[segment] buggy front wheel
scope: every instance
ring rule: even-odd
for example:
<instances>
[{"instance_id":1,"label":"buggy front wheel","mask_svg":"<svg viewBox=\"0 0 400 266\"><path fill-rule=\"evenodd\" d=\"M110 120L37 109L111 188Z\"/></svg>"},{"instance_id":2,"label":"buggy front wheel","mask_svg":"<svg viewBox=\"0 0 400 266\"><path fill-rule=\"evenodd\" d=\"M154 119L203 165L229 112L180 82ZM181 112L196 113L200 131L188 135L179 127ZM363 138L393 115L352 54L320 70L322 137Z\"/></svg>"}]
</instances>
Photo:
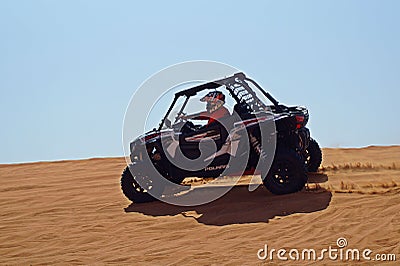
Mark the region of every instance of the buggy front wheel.
<instances>
[{"instance_id":1,"label":"buggy front wheel","mask_svg":"<svg viewBox=\"0 0 400 266\"><path fill-rule=\"evenodd\" d=\"M155 184L150 177L142 167L136 164L131 164L125 168L122 174L121 179L121 188L124 195L130 200L135 203L141 203L153 201L157 200L156 197L161 195L165 187L161 187L159 183Z\"/></svg>"}]
</instances>

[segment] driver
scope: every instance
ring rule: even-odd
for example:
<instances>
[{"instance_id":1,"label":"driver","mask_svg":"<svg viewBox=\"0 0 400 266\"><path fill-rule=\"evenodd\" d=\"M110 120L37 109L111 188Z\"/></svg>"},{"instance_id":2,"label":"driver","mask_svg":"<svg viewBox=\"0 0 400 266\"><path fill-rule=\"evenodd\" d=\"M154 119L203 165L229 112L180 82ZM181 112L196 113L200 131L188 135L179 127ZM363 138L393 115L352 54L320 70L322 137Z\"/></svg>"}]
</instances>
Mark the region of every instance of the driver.
<instances>
[{"instance_id":1,"label":"driver","mask_svg":"<svg viewBox=\"0 0 400 266\"><path fill-rule=\"evenodd\" d=\"M206 111L201 112L189 115L181 115L180 118L187 120L187 119L202 120L208 120L207 126L216 121L226 116L230 115L229 110L223 106L225 103L225 95L220 91L212 91L199 100L202 102L206 102L207 103L206 107Z\"/></svg>"}]
</instances>

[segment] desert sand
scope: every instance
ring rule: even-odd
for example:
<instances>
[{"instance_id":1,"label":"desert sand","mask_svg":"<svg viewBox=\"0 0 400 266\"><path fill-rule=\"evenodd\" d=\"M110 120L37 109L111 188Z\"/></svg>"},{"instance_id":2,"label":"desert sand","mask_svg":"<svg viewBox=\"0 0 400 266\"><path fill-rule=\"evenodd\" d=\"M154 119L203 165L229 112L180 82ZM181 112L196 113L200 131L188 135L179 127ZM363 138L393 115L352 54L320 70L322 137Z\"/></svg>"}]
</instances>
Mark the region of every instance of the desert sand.
<instances>
[{"instance_id":1,"label":"desert sand","mask_svg":"<svg viewBox=\"0 0 400 266\"><path fill-rule=\"evenodd\" d=\"M318 173L311 174L308 187L295 194L275 196L262 187L251 193L243 181L223 197L209 204L195 207L178 207L159 202L132 204L123 195L118 181L126 162L121 158L112 158L0 165L0 265L75 264L96 264L141 265L145 264L170 265L192 264L205 265L257 265L265 263L279 264L284 263L277 259L261 261L257 257L257 251L267 245L271 248L299 249L312 248L319 250L335 245L338 237L345 237L349 248L371 249L374 253L392 253L397 255L397 262L386 262L381 265L398 265L400 258L400 146L386 147L371 147L359 149L323 149L323 165ZM292 265L315 263L340 265L340 262L326 259L319 261L290 261L285 263ZM376 262L362 260L353 264L376 264Z\"/></svg>"}]
</instances>

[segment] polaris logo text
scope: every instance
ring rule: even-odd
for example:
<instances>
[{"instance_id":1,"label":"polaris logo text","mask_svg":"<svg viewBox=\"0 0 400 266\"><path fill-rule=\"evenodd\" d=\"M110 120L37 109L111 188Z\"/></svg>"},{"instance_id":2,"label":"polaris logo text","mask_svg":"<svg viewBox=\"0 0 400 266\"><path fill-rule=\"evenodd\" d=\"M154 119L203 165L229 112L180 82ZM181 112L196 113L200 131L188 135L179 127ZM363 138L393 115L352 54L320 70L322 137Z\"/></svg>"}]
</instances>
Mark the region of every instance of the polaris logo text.
<instances>
[{"instance_id":1,"label":"polaris logo text","mask_svg":"<svg viewBox=\"0 0 400 266\"><path fill-rule=\"evenodd\" d=\"M205 168L205 171L213 171L217 170L226 169L230 167L227 165L219 165L217 166L210 166Z\"/></svg>"}]
</instances>

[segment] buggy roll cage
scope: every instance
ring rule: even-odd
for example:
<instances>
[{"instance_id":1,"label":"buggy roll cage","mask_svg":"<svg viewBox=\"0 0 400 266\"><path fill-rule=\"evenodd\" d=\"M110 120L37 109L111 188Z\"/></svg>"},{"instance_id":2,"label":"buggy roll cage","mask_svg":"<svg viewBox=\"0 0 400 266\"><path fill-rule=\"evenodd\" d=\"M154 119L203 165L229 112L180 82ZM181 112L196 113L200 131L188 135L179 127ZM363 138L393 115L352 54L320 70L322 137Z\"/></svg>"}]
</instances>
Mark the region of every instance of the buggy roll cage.
<instances>
[{"instance_id":1,"label":"buggy roll cage","mask_svg":"<svg viewBox=\"0 0 400 266\"><path fill-rule=\"evenodd\" d=\"M208 89L215 89L225 85L226 88L238 104L242 103L246 103L249 108L253 111L259 111L266 110L267 106L258 98L253 90L247 82L252 83L256 88L260 90L265 97L272 102L277 110L280 110L279 102L274 98L267 92L258 84L253 80L249 78L243 73L239 72L231 76L221 79L213 81L203 84L175 93L175 96L167 112L161 121L159 126L158 131L160 131L166 120L173 108L178 98L182 96L187 96L181 110L185 107L188 101L191 96L195 96L199 92Z\"/></svg>"}]
</instances>

